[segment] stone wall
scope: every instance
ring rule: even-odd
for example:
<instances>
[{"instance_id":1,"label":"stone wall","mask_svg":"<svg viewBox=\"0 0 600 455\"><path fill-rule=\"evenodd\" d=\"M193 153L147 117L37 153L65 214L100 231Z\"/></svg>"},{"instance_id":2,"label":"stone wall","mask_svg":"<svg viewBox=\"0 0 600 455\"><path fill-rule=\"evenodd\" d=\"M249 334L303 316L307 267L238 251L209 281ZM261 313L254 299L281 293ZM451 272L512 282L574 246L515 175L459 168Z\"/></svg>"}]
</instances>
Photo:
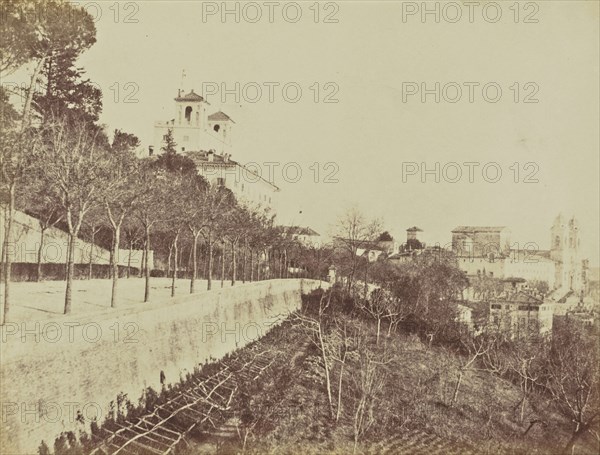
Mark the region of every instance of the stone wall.
<instances>
[{"instance_id":1,"label":"stone wall","mask_svg":"<svg viewBox=\"0 0 600 455\"><path fill-rule=\"evenodd\" d=\"M97 414L102 421L109 411L109 404L120 393L126 393L135 404L146 387L161 389L161 376L165 385L179 381L182 376L211 359L217 359L259 338L289 314L300 307L301 295L319 286L320 282L312 280L270 280L176 298L167 304L145 309L141 303L139 311L110 312L88 319L58 318L40 323L38 327L29 323L18 333L3 331L1 342L0 393L2 417L0 454L34 453L43 439L51 448L55 438L60 432L82 428L76 419L79 412L88 424Z\"/></svg>"}]
</instances>

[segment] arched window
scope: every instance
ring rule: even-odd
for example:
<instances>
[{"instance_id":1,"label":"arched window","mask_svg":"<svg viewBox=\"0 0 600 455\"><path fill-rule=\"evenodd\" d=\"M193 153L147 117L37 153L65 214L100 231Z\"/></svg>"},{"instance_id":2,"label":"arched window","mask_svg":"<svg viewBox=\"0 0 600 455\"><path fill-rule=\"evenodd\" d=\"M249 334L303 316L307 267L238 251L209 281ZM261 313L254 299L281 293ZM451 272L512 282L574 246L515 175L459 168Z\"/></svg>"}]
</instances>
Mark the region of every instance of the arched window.
<instances>
[{"instance_id":1,"label":"arched window","mask_svg":"<svg viewBox=\"0 0 600 455\"><path fill-rule=\"evenodd\" d=\"M190 122L191 120L191 116L192 110L193 110L191 106L187 106L185 110L185 118L187 122Z\"/></svg>"},{"instance_id":2,"label":"arched window","mask_svg":"<svg viewBox=\"0 0 600 455\"><path fill-rule=\"evenodd\" d=\"M556 248L560 247L560 236L555 236L554 245L555 249Z\"/></svg>"}]
</instances>

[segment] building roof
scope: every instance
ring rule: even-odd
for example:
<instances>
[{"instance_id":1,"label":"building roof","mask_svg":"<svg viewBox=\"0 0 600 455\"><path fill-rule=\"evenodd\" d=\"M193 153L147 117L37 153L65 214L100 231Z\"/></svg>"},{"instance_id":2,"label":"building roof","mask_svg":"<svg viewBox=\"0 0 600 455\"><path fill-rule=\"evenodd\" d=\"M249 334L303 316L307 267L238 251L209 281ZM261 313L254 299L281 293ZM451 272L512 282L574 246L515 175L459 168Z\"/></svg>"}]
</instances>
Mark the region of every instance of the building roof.
<instances>
[{"instance_id":1,"label":"building roof","mask_svg":"<svg viewBox=\"0 0 600 455\"><path fill-rule=\"evenodd\" d=\"M262 177L262 175L258 174L245 166L231 159L229 154L219 154L212 152L213 156L212 161L209 161L209 155L212 151L187 151L183 154L193 160L196 165L201 168L212 168L210 167L220 168L227 167L227 168L239 166L243 171L243 172L253 176L271 186L276 191L281 190L278 186Z\"/></svg>"},{"instance_id":2,"label":"building roof","mask_svg":"<svg viewBox=\"0 0 600 455\"><path fill-rule=\"evenodd\" d=\"M283 226L283 229L286 234L297 235L316 236L320 236L320 234L315 231L311 228L310 227L290 226Z\"/></svg>"},{"instance_id":3,"label":"building roof","mask_svg":"<svg viewBox=\"0 0 600 455\"><path fill-rule=\"evenodd\" d=\"M544 303L543 299L534 296L530 294L523 291L517 291L517 292L510 294L506 296L495 299L495 301L502 302L516 303L529 304L534 304L538 305Z\"/></svg>"},{"instance_id":4,"label":"building roof","mask_svg":"<svg viewBox=\"0 0 600 455\"><path fill-rule=\"evenodd\" d=\"M229 116L221 111L219 111L208 116L208 120L211 121L230 121L234 123L235 123Z\"/></svg>"},{"instance_id":5,"label":"building roof","mask_svg":"<svg viewBox=\"0 0 600 455\"><path fill-rule=\"evenodd\" d=\"M407 232L423 232L423 230L415 226L412 227L407 229Z\"/></svg>"},{"instance_id":6,"label":"building roof","mask_svg":"<svg viewBox=\"0 0 600 455\"><path fill-rule=\"evenodd\" d=\"M492 233L496 232L500 232L506 229L506 226L459 226L451 231L452 233L459 232L466 232L470 233L481 232L488 232Z\"/></svg>"},{"instance_id":7,"label":"building roof","mask_svg":"<svg viewBox=\"0 0 600 455\"><path fill-rule=\"evenodd\" d=\"M181 92L179 92L177 98L176 96L175 101L182 102L188 101L193 102L205 101L203 97L195 93L193 89L191 91L183 96L181 96Z\"/></svg>"},{"instance_id":8,"label":"building roof","mask_svg":"<svg viewBox=\"0 0 600 455\"><path fill-rule=\"evenodd\" d=\"M209 161L209 151L188 151L184 154L195 162L197 166L201 166L205 167L210 166L236 166L238 163L230 159L229 156L226 160L226 155L222 154L218 154L213 152L213 156L212 161Z\"/></svg>"}]
</instances>

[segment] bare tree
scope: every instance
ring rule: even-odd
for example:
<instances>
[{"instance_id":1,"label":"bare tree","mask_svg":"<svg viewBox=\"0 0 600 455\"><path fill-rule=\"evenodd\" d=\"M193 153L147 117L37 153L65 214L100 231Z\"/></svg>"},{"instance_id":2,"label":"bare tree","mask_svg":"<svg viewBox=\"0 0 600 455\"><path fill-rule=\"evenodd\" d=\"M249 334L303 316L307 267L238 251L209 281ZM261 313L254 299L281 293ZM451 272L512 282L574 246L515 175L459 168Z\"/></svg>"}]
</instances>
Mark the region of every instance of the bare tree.
<instances>
[{"instance_id":1,"label":"bare tree","mask_svg":"<svg viewBox=\"0 0 600 455\"><path fill-rule=\"evenodd\" d=\"M359 250L364 249L368 249L370 242L374 241L381 229L381 222L378 220L368 220L355 207L348 210L339 218L334 230L334 234L335 242L337 243L341 261L348 264L346 272L347 274L347 289L351 290L355 279L360 261Z\"/></svg>"},{"instance_id":2,"label":"bare tree","mask_svg":"<svg viewBox=\"0 0 600 455\"><path fill-rule=\"evenodd\" d=\"M508 368L518 379L522 394L522 398L514 408L520 408L519 416L519 420L522 424L524 417L525 405L531 393L536 385L541 385L541 377L543 372L544 362L546 361L548 353L548 343L542 336L531 336L515 340L511 345L507 357Z\"/></svg>"},{"instance_id":3,"label":"bare tree","mask_svg":"<svg viewBox=\"0 0 600 455\"><path fill-rule=\"evenodd\" d=\"M376 421L375 414L378 403L381 400L387 376L385 366L391 362L391 359L384 350L383 352L375 352L369 347L367 337L357 337L360 341L357 348L358 358L356 372L352 377L353 387L352 394L356 399L354 405L353 416L353 434L354 436L353 453L356 453L360 440L368 431Z\"/></svg>"},{"instance_id":4,"label":"bare tree","mask_svg":"<svg viewBox=\"0 0 600 455\"><path fill-rule=\"evenodd\" d=\"M119 261L119 254L121 242L121 231L125 218L132 213L136 201L139 196L138 190L135 186L136 176L140 169L140 162L134 155L132 149L138 142L136 137L130 149L115 149L120 135L124 135L117 129L113 143L113 149L106 167L105 175L106 183L103 194L102 201L113 237L111 248L111 262L110 266L112 271L111 307L116 308L118 299Z\"/></svg>"},{"instance_id":5,"label":"bare tree","mask_svg":"<svg viewBox=\"0 0 600 455\"><path fill-rule=\"evenodd\" d=\"M487 354L491 347L491 343L489 338L485 336L480 336L472 337L469 331L465 330L461 338L460 342L463 348L466 352L466 356L459 358L460 363L458 369L458 376L451 401L450 406L453 406L457 403L459 392L465 373L474 369L477 361Z\"/></svg>"},{"instance_id":6,"label":"bare tree","mask_svg":"<svg viewBox=\"0 0 600 455\"><path fill-rule=\"evenodd\" d=\"M141 164L140 172L137 175L137 188L139 192L134 204L134 212L142 227L144 234L144 259L143 266L145 281L144 302L148 302L150 298L150 266L149 257L151 249L151 233L154 228L164 217L165 207L168 205L169 199L170 188L163 171L154 167L152 161L147 161Z\"/></svg>"},{"instance_id":7,"label":"bare tree","mask_svg":"<svg viewBox=\"0 0 600 455\"><path fill-rule=\"evenodd\" d=\"M599 351L597 339L597 333L590 333L576 321L568 320L564 327L558 328L553 334L552 347L546 367L547 371L547 379L546 386L552 395L562 414L574 423L571 436L564 449L565 455L574 453L576 444L585 433L594 433L596 423L600 415L600 374Z\"/></svg>"},{"instance_id":8,"label":"bare tree","mask_svg":"<svg viewBox=\"0 0 600 455\"><path fill-rule=\"evenodd\" d=\"M376 344L379 344L381 321L390 310L391 304L391 296L387 291L380 289L374 289L370 294L368 298L362 299L358 298L356 299L358 307L377 321Z\"/></svg>"},{"instance_id":9,"label":"bare tree","mask_svg":"<svg viewBox=\"0 0 600 455\"><path fill-rule=\"evenodd\" d=\"M329 413L331 418L335 419L334 405L332 387L330 352L330 344L327 333L327 327L326 322L327 312L330 307L332 294L331 292L322 294L320 298L318 307L312 311L305 311L295 314L292 319L293 323L307 331L311 335L310 339L320 352L322 362L325 376L325 387L328 400Z\"/></svg>"},{"instance_id":10,"label":"bare tree","mask_svg":"<svg viewBox=\"0 0 600 455\"><path fill-rule=\"evenodd\" d=\"M214 243L219 235L219 228L224 216L231 208L233 201L233 196L231 192L223 187L212 185L205 193L204 198L201 202L202 210L201 215L203 220L202 227L202 231L207 247L207 259L208 263L207 270L207 290L211 290L212 286L212 279L214 247Z\"/></svg>"},{"instance_id":11,"label":"bare tree","mask_svg":"<svg viewBox=\"0 0 600 455\"><path fill-rule=\"evenodd\" d=\"M74 265L74 257L76 241L85 217L94 204L98 202L99 193L104 184L101 170L106 158L102 150L97 150L96 137L85 123L68 122L62 118L47 127L47 138L37 157L37 163L44 167L45 182L49 196L60 206L68 228L69 240L67 263L67 284L65 294L64 314L70 314L72 301L72 288Z\"/></svg>"}]
</instances>

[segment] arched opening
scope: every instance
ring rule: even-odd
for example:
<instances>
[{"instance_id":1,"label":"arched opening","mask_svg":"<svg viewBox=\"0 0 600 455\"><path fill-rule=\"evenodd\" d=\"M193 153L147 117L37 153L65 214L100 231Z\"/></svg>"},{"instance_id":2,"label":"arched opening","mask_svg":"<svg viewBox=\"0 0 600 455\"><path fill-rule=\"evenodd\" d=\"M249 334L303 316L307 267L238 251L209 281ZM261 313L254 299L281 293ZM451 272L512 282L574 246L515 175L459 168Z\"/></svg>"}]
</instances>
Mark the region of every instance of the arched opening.
<instances>
[{"instance_id":1,"label":"arched opening","mask_svg":"<svg viewBox=\"0 0 600 455\"><path fill-rule=\"evenodd\" d=\"M191 106L187 106L185 110L185 118L188 123L191 121L191 116L192 110L193 110Z\"/></svg>"},{"instance_id":2,"label":"arched opening","mask_svg":"<svg viewBox=\"0 0 600 455\"><path fill-rule=\"evenodd\" d=\"M219 124L215 124L213 128L215 132L219 132L220 128L220 125Z\"/></svg>"}]
</instances>

